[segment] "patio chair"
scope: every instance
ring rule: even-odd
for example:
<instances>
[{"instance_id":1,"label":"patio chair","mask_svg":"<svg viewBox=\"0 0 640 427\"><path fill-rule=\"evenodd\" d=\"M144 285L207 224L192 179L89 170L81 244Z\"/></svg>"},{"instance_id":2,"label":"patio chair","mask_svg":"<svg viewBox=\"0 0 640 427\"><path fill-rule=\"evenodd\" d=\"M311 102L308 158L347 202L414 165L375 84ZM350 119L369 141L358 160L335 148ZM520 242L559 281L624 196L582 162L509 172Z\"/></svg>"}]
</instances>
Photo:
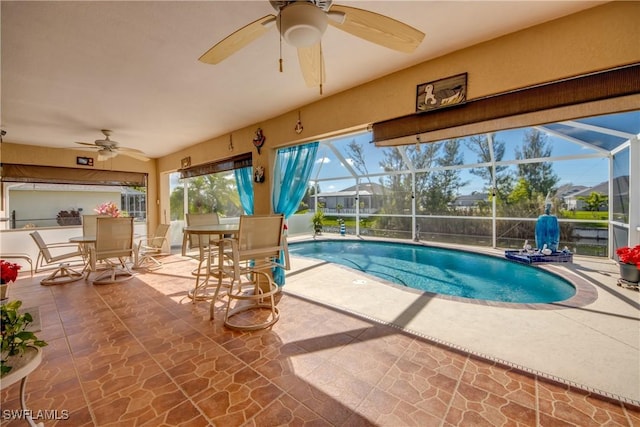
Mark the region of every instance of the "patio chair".
<instances>
[{"instance_id":1,"label":"patio chair","mask_svg":"<svg viewBox=\"0 0 640 427\"><path fill-rule=\"evenodd\" d=\"M227 294L228 298L224 322L227 327L238 330L254 330L267 328L279 320L279 311L275 303L275 295L279 290L272 278L272 268L276 266L289 269L288 256L284 256L284 264L280 263L281 252L286 249L285 238L283 233L284 215L244 215L240 217L239 230L237 238L224 239L225 248L224 255L230 264L224 267L226 274L230 276L232 281L230 288ZM213 319L213 308L215 299L211 301L210 318Z\"/></svg>"},{"instance_id":2,"label":"patio chair","mask_svg":"<svg viewBox=\"0 0 640 427\"><path fill-rule=\"evenodd\" d=\"M94 246L90 248L90 259L91 267L87 275L88 279L92 271L96 271L96 263L102 261L106 267L92 280L93 284L103 284L123 282L132 278L134 274L130 269L127 263L134 255L133 232L133 217L101 217L97 218L96 240Z\"/></svg>"},{"instance_id":3,"label":"patio chair","mask_svg":"<svg viewBox=\"0 0 640 427\"><path fill-rule=\"evenodd\" d=\"M84 262L83 252L77 243L62 242L56 243L46 243L38 231L33 231L30 235L38 247L39 251L36 261L36 265L35 269L36 273L47 270L54 269L50 275L41 280L41 285L55 285L73 282L83 278L83 273L75 270L71 268L71 263L75 262L82 266Z\"/></svg>"},{"instance_id":4,"label":"patio chair","mask_svg":"<svg viewBox=\"0 0 640 427\"><path fill-rule=\"evenodd\" d=\"M145 268L150 270L154 270L162 267L162 262L156 258L160 256L168 254L162 252L163 246L168 243L167 236L170 226L169 224L159 224L153 235L144 237L139 240L135 252L135 257L134 268Z\"/></svg>"},{"instance_id":5,"label":"patio chair","mask_svg":"<svg viewBox=\"0 0 640 427\"><path fill-rule=\"evenodd\" d=\"M82 219L83 235L86 236L96 236L97 221L96 220L99 215L95 215L91 214L92 215L82 215Z\"/></svg>"}]
</instances>

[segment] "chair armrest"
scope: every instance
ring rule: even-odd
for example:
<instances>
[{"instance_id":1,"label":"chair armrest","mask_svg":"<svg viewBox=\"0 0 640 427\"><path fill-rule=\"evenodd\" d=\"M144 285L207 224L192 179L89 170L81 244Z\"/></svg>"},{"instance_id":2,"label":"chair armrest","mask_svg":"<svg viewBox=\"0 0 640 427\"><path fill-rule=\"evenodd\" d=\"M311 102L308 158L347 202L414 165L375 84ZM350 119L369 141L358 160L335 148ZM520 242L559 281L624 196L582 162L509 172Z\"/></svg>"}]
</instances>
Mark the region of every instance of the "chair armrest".
<instances>
[{"instance_id":1,"label":"chair armrest","mask_svg":"<svg viewBox=\"0 0 640 427\"><path fill-rule=\"evenodd\" d=\"M157 249L157 247L152 245L151 243L155 241L157 241L161 242L161 244L158 248L164 246L162 245L168 244L168 241L166 237L150 237L146 239L139 240L137 245L138 249L144 248L151 249Z\"/></svg>"},{"instance_id":2,"label":"chair armrest","mask_svg":"<svg viewBox=\"0 0 640 427\"><path fill-rule=\"evenodd\" d=\"M46 246L48 248L54 248L73 247L80 247L80 243L70 242L58 242L56 243L47 243Z\"/></svg>"}]
</instances>

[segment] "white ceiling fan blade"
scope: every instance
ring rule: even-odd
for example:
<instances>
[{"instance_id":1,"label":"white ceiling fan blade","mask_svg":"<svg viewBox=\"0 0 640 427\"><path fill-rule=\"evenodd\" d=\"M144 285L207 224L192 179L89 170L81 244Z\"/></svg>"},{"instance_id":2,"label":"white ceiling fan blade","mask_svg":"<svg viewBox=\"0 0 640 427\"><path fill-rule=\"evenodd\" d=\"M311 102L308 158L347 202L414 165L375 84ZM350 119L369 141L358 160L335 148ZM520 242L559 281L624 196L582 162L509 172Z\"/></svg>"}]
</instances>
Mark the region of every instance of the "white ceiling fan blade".
<instances>
[{"instance_id":1,"label":"white ceiling fan blade","mask_svg":"<svg viewBox=\"0 0 640 427\"><path fill-rule=\"evenodd\" d=\"M276 20L275 15L267 15L243 27L231 34L211 48L199 58L200 61L209 64L217 64L239 50L266 33L275 24Z\"/></svg>"},{"instance_id":2,"label":"white ceiling fan blade","mask_svg":"<svg viewBox=\"0 0 640 427\"><path fill-rule=\"evenodd\" d=\"M74 142L77 144L87 146L94 148L100 148L98 147L93 143L79 142L78 142Z\"/></svg>"},{"instance_id":3,"label":"white ceiling fan blade","mask_svg":"<svg viewBox=\"0 0 640 427\"><path fill-rule=\"evenodd\" d=\"M149 161L150 159L149 157L145 156L143 152L139 150L135 149L128 148L122 147L118 147L116 150L117 153L142 161Z\"/></svg>"},{"instance_id":4,"label":"white ceiling fan blade","mask_svg":"<svg viewBox=\"0 0 640 427\"><path fill-rule=\"evenodd\" d=\"M140 150L126 147L118 146L117 145L116 149L122 152L127 152L131 153L144 155L144 152Z\"/></svg>"},{"instance_id":5,"label":"white ceiling fan blade","mask_svg":"<svg viewBox=\"0 0 640 427\"><path fill-rule=\"evenodd\" d=\"M326 79L323 56L322 58L321 42L312 46L299 48L297 49L299 62L300 66L305 82L308 87L317 87L322 85Z\"/></svg>"},{"instance_id":6,"label":"white ceiling fan blade","mask_svg":"<svg viewBox=\"0 0 640 427\"><path fill-rule=\"evenodd\" d=\"M328 23L337 28L355 36L388 48L407 53L411 53L417 48L424 38L425 34L418 30L406 24L386 16L369 11L351 7L338 5L332 5L329 12L329 17L332 18L332 12L338 12L345 15L342 23L333 19L329 19Z\"/></svg>"}]
</instances>

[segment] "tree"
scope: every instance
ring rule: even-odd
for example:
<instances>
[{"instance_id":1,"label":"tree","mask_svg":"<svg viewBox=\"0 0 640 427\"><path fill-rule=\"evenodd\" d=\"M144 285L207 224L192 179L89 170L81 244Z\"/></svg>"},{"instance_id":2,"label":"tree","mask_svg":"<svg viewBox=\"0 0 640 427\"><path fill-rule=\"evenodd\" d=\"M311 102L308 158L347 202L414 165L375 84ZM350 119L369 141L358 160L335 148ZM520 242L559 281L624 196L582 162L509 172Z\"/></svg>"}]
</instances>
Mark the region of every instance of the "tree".
<instances>
[{"instance_id":1,"label":"tree","mask_svg":"<svg viewBox=\"0 0 640 427\"><path fill-rule=\"evenodd\" d=\"M578 196L577 199L583 201L585 204L585 209L588 211L598 211L602 208L608 207L608 196L595 192L591 192L589 196Z\"/></svg>"},{"instance_id":2,"label":"tree","mask_svg":"<svg viewBox=\"0 0 640 427\"><path fill-rule=\"evenodd\" d=\"M484 188L494 197L496 197L498 202L507 203L507 197L513 189L513 178L508 171L508 166L502 165L495 166L495 188L493 178L494 168L490 165L482 167L472 168L470 172L484 180ZM495 140L495 134L471 136L465 144L467 148L477 155L477 163L486 163L499 162L503 160L505 151L505 141ZM491 156L490 143L492 144L493 152Z\"/></svg>"},{"instance_id":3,"label":"tree","mask_svg":"<svg viewBox=\"0 0 640 427\"><path fill-rule=\"evenodd\" d=\"M236 184L234 179L228 178L233 175L227 172L198 176L184 181L188 189L188 213L211 213L215 212L224 216L238 216L242 214L242 210ZM170 197L171 215L172 220L182 219L184 216L184 190L183 186L177 186L172 192Z\"/></svg>"},{"instance_id":4,"label":"tree","mask_svg":"<svg viewBox=\"0 0 640 427\"><path fill-rule=\"evenodd\" d=\"M409 174L400 174L392 172L406 169L403 158L398 148L393 148L383 149L383 158L379 163L383 170L390 173L380 178L380 183L382 187L384 202L381 213L403 213L411 208L411 178ZM407 218L384 216L378 219L380 227L392 229L406 229L410 223Z\"/></svg>"},{"instance_id":5,"label":"tree","mask_svg":"<svg viewBox=\"0 0 640 427\"><path fill-rule=\"evenodd\" d=\"M386 171L392 172L406 169L410 166L415 170L415 194L413 194L411 173L399 174L391 173L383 178L381 182L389 194L386 200L385 208L391 213L410 213L412 193L415 197L417 205L419 210L431 213L445 213L450 209L450 205L455 199L460 188L467 184L460 179L460 169L440 169L449 166L457 166L463 164L463 158L460 152L460 142L457 138L440 143L429 143L420 148L411 146L384 150L384 157L380 164ZM406 227L407 218L400 218L402 226ZM387 223L391 223L395 220L386 218ZM411 165L405 165L405 157ZM399 150L404 150L404 154Z\"/></svg>"},{"instance_id":6,"label":"tree","mask_svg":"<svg viewBox=\"0 0 640 427\"><path fill-rule=\"evenodd\" d=\"M527 182L530 190L529 197L532 198L536 193L543 196L554 192L556 184L561 180L553 171L553 163L541 161L539 162L518 164L518 174L520 178L524 178ZM551 156L552 149L547 146L547 139L546 135L534 129L530 129L525 134L525 139L520 150L516 150L515 154L516 160L533 159L542 159Z\"/></svg>"},{"instance_id":7,"label":"tree","mask_svg":"<svg viewBox=\"0 0 640 427\"><path fill-rule=\"evenodd\" d=\"M370 175L366 164L365 159L364 151L362 145L356 142L353 138L348 144L345 149L345 153L352 161L351 165L352 165L354 169L358 171L361 175L365 176Z\"/></svg>"},{"instance_id":8,"label":"tree","mask_svg":"<svg viewBox=\"0 0 640 427\"><path fill-rule=\"evenodd\" d=\"M170 195L170 218L172 221L181 220L185 218L184 211L184 186L178 186L173 189Z\"/></svg>"},{"instance_id":9,"label":"tree","mask_svg":"<svg viewBox=\"0 0 640 427\"><path fill-rule=\"evenodd\" d=\"M446 212L451 204L456 198L460 188L464 187L468 183L461 180L459 169L446 169L432 172L429 188L429 194L432 198L431 201L439 212ZM441 167L462 165L464 161L463 156L460 152L460 141L457 139L449 139L442 146L442 154L436 158L436 165Z\"/></svg>"}]
</instances>

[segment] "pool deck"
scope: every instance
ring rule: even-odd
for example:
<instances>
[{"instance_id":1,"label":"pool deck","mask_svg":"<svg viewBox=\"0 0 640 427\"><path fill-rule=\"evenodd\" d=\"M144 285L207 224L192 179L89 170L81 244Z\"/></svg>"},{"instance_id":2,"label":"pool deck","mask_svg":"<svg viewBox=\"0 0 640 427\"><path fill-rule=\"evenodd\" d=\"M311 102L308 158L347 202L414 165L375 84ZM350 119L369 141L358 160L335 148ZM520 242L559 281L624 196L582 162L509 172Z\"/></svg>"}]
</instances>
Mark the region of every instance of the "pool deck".
<instances>
[{"instance_id":1,"label":"pool deck","mask_svg":"<svg viewBox=\"0 0 640 427\"><path fill-rule=\"evenodd\" d=\"M294 269L288 272L284 292L312 300L397 327L416 335L548 378L629 403L640 404L640 292L617 286L618 265L611 260L574 255L573 262L543 266L577 283L580 295L569 303L532 305L494 304L473 303L455 298L444 298L405 288L341 266L292 255ZM504 257L504 250L433 244L437 246L474 251Z\"/></svg>"}]
</instances>

